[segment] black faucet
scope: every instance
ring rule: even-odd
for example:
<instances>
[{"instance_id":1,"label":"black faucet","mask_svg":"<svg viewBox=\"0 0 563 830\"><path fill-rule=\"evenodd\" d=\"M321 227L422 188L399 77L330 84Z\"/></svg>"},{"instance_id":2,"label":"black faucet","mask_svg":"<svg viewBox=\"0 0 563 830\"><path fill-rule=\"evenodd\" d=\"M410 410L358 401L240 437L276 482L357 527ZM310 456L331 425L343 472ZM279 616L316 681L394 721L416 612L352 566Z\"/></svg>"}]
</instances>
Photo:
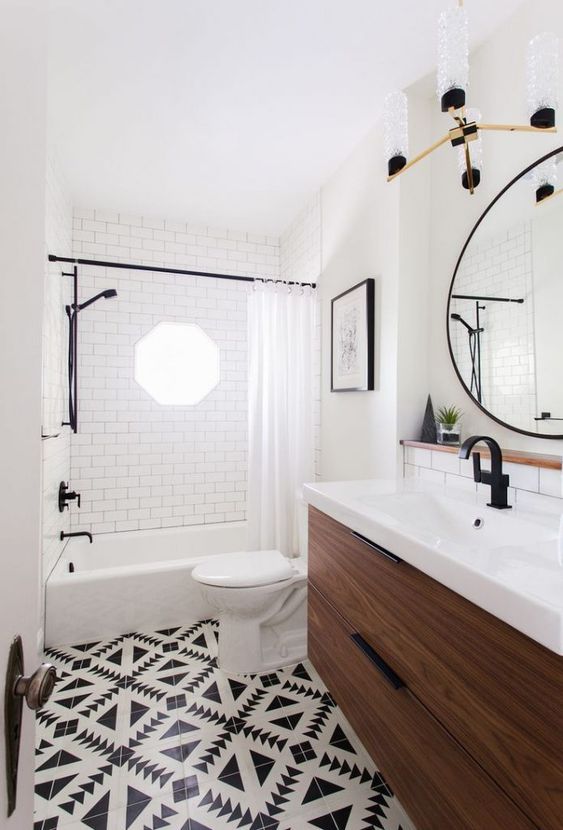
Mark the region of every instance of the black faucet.
<instances>
[{"instance_id":1,"label":"black faucet","mask_svg":"<svg viewBox=\"0 0 563 830\"><path fill-rule=\"evenodd\" d=\"M81 506L81 497L80 493L69 490L69 485L63 481L61 481L59 486L58 497L58 504L59 512L63 512L66 506L68 509L70 501L76 500L79 509Z\"/></svg>"},{"instance_id":2,"label":"black faucet","mask_svg":"<svg viewBox=\"0 0 563 830\"><path fill-rule=\"evenodd\" d=\"M475 444L482 441L489 446L491 461L491 472L482 471L480 453L473 452L474 482L488 484L491 488L491 500L487 506L499 509L507 509L511 508L507 501L509 481L509 476L502 473L502 452L500 446L493 438L486 436L472 436L465 440L458 453L460 459L468 459L472 449Z\"/></svg>"},{"instance_id":3,"label":"black faucet","mask_svg":"<svg viewBox=\"0 0 563 830\"><path fill-rule=\"evenodd\" d=\"M84 531L82 532L74 532L66 533L62 530L60 533L60 539L61 541L67 538L80 537L84 537L82 536L88 537L90 543L93 543L93 538L92 533Z\"/></svg>"}]
</instances>

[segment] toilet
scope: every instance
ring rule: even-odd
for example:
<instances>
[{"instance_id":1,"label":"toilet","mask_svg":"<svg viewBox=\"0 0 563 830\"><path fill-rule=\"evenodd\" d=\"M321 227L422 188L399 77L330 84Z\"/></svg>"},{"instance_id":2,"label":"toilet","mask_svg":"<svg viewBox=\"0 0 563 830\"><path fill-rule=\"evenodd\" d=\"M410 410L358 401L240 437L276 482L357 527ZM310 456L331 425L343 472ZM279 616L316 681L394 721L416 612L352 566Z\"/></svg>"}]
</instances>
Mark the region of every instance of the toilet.
<instances>
[{"instance_id":1,"label":"toilet","mask_svg":"<svg viewBox=\"0 0 563 830\"><path fill-rule=\"evenodd\" d=\"M306 601L307 589L306 510L304 524L300 521L300 544L301 556L290 560L277 550L267 550L222 554L209 557L194 568L192 578L200 584L203 594L216 613L219 623L218 648L218 665L228 674L251 674L268 672L304 660L307 650Z\"/></svg>"}]
</instances>

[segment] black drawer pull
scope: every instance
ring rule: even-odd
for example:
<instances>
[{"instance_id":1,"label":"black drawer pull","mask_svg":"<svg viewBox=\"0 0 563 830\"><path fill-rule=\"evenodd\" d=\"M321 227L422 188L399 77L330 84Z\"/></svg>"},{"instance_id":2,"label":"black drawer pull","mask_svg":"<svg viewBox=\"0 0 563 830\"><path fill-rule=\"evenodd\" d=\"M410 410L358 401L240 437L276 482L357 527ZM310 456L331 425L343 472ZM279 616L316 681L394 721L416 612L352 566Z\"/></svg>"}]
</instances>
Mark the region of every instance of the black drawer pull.
<instances>
[{"instance_id":1,"label":"black drawer pull","mask_svg":"<svg viewBox=\"0 0 563 830\"><path fill-rule=\"evenodd\" d=\"M351 531L351 535L381 555L397 564L402 562L402 560L394 554L382 547L360 534L354 531Z\"/></svg>"},{"instance_id":2,"label":"black drawer pull","mask_svg":"<svg viewBox=\"0 0 563 830\"><path fill-rule=\"evenodd\" d=\"M355 644L374 664L392 686L396 689L400 689L406 685L404 682L373 648L363 639L359 633L355 633L350 636Z\"/></svg>"}]
</instances>

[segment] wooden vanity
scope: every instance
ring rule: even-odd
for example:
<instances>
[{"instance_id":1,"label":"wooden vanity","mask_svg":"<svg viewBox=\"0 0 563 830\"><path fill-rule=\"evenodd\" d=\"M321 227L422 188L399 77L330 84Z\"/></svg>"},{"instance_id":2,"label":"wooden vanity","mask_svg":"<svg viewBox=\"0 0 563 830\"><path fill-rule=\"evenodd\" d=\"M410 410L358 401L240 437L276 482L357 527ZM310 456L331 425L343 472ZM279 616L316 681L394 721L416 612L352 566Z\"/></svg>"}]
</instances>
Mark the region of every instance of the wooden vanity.
<instances>
[{"instance_id":1,"label":"wooden vanity","mask_svg":"<svg viewBox=\"0 0 563 830\"><path fill-rule=\"evenodd\" d=\"M366 539L311 506L309 512L309 657L413 821L418 830L560 830L563 826L563 658L486 612L401 559L401 550L382 550L375 539Z\"/></svg>"}]
</instances>

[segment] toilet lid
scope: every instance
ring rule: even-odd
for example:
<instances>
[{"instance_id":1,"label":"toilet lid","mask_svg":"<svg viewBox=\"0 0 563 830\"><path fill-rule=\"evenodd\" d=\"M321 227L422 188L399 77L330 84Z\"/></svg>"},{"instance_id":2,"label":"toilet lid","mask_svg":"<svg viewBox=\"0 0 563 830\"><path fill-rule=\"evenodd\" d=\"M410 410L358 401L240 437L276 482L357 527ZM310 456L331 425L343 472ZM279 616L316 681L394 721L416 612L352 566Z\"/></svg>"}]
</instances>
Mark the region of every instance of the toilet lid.
<instances>
[{"instance_id":1,"label":"toilet lid","mask_svg":"<svg viewBox=\"0 0 563 830\"><path fill-rule=\"evenodd\" d=\"M197 565L192 572L193 578L200 583L225 587L255 587L271 584L288 579L295 574L289 560L276 550L244 552L210 556L208 560Z\"/></svg>"}]
</instances>

